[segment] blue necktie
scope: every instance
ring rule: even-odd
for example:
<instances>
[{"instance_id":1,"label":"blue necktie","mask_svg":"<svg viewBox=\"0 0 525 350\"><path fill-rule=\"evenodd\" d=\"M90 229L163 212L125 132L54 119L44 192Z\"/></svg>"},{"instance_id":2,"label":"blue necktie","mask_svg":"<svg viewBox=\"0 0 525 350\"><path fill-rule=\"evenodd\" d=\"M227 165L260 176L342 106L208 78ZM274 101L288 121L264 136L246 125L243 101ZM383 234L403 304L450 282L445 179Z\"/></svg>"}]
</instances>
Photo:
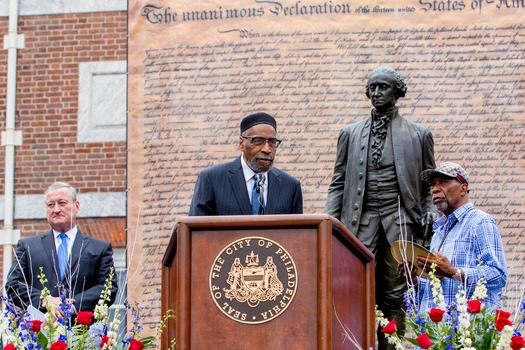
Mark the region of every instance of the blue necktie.
<instances>
[{"instance_id":1,"label":"blue necktie","mask_svg":"<svg viewBox=\"0 0 525 350\"><path fill-rule=\"evenodd\" d=\"M263 191L264 191L263 187L265 182L264 174L254 174L254 185L252 189L252 215L260 215L264 214L265 210Z\"/></svg>"},{"instance_id":2,"label":"blue necktie","mask_svg":"<svg viewBox=\"0 0 525 350\"><path fill-rule=\"evenodd\" d=\"M60 275L61 282L64 278L66 270L68 263L68 255L67 236L66 234L62 232L59 236L61 239L61 244L59 245L58 254L59 271Z\"/></svg>"}]
</instances>

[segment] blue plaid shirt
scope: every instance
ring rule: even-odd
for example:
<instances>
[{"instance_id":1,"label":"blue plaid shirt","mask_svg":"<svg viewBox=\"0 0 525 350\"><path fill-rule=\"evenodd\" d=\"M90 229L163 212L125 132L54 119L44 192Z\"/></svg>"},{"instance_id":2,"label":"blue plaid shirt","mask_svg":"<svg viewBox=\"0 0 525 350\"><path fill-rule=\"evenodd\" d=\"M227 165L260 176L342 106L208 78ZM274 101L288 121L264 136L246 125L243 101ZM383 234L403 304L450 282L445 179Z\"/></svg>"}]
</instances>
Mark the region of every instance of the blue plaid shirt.
<instances>
[{"instance_id":1,"label":"blue plaid shirt","mask_svg":"<svg viewBox=\"0 0 525 350\"><path fill-rule=\"evenodd\" d=\"M469 301L481 276L486 280L488 293L487 298L483 301L486 307L501 307L501 292L507 281L507 270L501 235L494 218L482 211L474 208L473 203L466 203L452 213L449 217L443 216L434 223L433 228L434 234L430 246L430 251L437 251L448 258L452 266L461 269L466 277L466 282L455 281L450 278L443 278L441 283L446 304L449 305L456 300L458 285L463 282ZM436 306L433 300L430 281L421 278L420 293L420 311L427 311Z\"/></svg>"}]
</instances>

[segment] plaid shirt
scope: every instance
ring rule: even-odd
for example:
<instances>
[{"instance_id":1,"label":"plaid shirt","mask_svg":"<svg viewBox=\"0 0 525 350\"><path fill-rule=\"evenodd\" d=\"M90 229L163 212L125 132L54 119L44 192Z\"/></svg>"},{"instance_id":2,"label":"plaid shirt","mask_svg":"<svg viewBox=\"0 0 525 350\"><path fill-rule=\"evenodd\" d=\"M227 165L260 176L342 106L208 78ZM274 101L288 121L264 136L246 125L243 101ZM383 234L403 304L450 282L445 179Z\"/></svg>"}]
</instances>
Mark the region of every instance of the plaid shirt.
<instances>
[{"instance_id":1,"label":"plaid shirt","mask_svg":"<svg viewBox=\"0 0 525 350\"><path fill-rule=\"evenodd\" d=\"M473 203L466 203L448 217L444 216L435 222L433 227L434 235L431 242L430 251L435 252L436 250L447 257L453 267L461 269L466 277L466 283L462 282L467 293L467 297L470 301L478 280L482 277L487 281L487 298L483 301L486 307L500 307L502 289L507 283L507 270L501 235L494 218L482 211L474 208ZM433 300L430 281L421 278L420 293L420 311L427 311L436 306ZM449 305L456 300L456 295L458 287L461 282L445 277L441 283L446 304ZM479 262L481 267L477 267Z\"/></svg>"}]
</instances>

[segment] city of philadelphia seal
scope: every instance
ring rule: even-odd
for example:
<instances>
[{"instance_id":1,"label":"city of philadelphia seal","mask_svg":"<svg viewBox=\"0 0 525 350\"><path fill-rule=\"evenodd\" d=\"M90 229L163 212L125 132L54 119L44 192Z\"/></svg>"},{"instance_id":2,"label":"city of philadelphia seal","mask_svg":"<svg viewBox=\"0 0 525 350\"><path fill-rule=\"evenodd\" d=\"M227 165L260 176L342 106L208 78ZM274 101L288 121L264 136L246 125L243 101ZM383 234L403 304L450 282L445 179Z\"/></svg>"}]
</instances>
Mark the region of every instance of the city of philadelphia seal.
<instances>
[{"instance_id":1,"label":"city of philadelphia seal","mask_svg":"<svg viewBox=\"0 0 525 350\"><path fill-rule=\"evenodd\" d=\"M284 312L291 303L297 290L298 278L295 264L291 256L284 248L274 241L261 237L245 237L227 245L218 255L212 265L210 273L210 289L212 297L216 305L226 316L241 323L256 324L267 322L277 317Z\"/></svg>"}]
</instances>

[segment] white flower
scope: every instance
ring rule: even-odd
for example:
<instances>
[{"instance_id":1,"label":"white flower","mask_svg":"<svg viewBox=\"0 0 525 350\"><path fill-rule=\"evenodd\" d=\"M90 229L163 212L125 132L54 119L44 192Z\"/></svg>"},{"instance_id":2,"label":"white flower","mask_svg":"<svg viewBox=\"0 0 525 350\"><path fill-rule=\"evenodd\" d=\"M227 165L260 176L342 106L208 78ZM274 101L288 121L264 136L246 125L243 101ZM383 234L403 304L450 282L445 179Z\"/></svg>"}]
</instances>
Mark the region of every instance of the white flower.
<instances>
[{"instance_id":1,"label":"white flower","mask_svg":"<svg viewBox=\"0 0 525 350\"><path fill-rule=\"evenodd\" d=\"M8 329L8 327L7 318L3 317L0 317L0 335L6 334Z\"/></svg>"},{"instance_id":2,"label":"white flower","mask_svg":"<svg viewBox=\"0 0 525 350\"><path fill-rule=\"evenodd\" d=\"M495 350L511 349L510 345L512 336L513 336L513 332L514 332L512 327L506 324L501 332L500 338L496 346Z\"/></svg>"},{"instance_id":3,"label":"white flower","mask_svg":"<svg viewBox=\"0 0 525 350\"><path fill-rule=\"evenodd\" d=\"M475 290L473 294L473 298L472 299L480 300L484 300L487 296L487 293L486 282L484 278L480 278L477 283Z\"/></svg>"},{"instance_id":4,"label":"white flower","mask_svg":"<svg viewBox=\"0 0 525 350\"><path fill-rule=\"evenodd\" d=\"M432 288L432 294L434 298L434 301L438 308L444 310L446 309L446 305L444 296L442 290L441 282L435 275L436 264L432 264L431 266L431 270L429 275L430 277Z\"/></svg>"},{"instance_id":5,"label":"white flower","mask_svg":"<svg viewBox=\"0 0 525 350\"><path fill-rule=\"evenodd\" d=\"M382 327L386 326L389 322L384 316L384 315L381 310L378 310L377 307L375 311L377 323Z\"/></svg>"},{"instance_id":6,"label":"white flower","mask_svg":"<svg viewBox=\"0 0 525 350\"><path fill-rule=\"evenodd\" d=\"M95 308L95 313L94 311L95 317L95 319L100 320L102 320L108 317L108 306L105 304L101 305L97 305Z\"/></svg>"},{"instance_id":7,"label":"white flower","mask_svg":"<svg viewBox=\"0 0 525 350\"><path fill-rule=\"evenodd\" d=\"M470 325L470 316L466 309L468 309L467 302L462 286L459 286L458 291L456 295L458 316L458 329L459 343L465 348L471 348L472 344L471 333L469 329Z\"/></svg>"},{"instance_id":8,"label":"white flower","mask_svg":"<svg viewBox=\"0 0 525 350\"><path fill-rule=\"evenodd\" d=\"M9 333L4 335L3 336L6 343L17 343L18 339L17 338L14 334Z\"/></svg>"}]
</instances>

